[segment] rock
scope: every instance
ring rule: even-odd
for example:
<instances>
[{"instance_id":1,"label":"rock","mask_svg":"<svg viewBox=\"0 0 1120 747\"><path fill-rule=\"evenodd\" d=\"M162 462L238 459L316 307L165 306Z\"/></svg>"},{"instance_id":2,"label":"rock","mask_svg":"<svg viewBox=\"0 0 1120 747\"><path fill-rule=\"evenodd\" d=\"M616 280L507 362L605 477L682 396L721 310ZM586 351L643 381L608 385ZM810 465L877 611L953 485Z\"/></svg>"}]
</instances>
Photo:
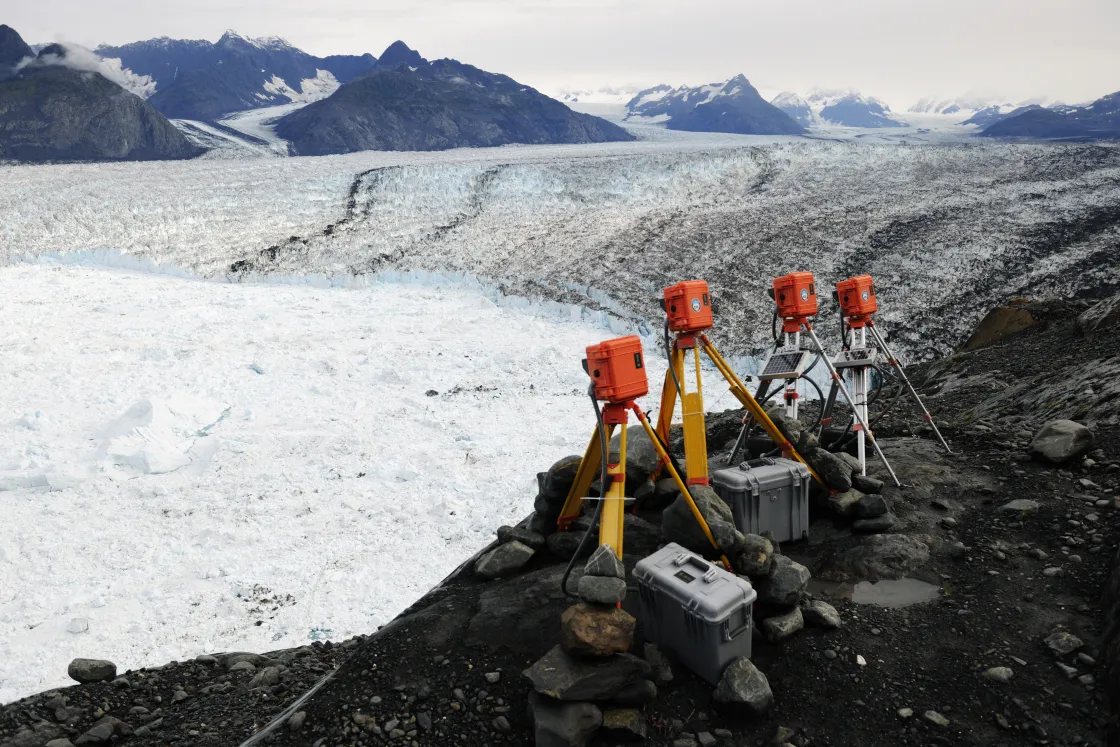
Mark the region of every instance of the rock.
<instances>
[{"instance_id":1,"label":"rock","mask_svg":"<svg viewBox=\"0 0 1120 747\"><path fill-rule=\"evenodd\" d=\"M505 716L498 716L491 722L494 729L500 733L507 734L512 731L512 727L508 720Z\"/></svg>"},{"instance_id":2,"label":"rock","mask_svg":"<svg viewBox=\"0 0 1120 747\"><path fill-rule=\"evenodd\" d=\"M853 486L857 490L870 495L879 494L883 489L885 484L882 480L866 475L860 474L857 469L852 478Z\"/></svg>"},{"instance_id":3,"label":"rock","mask_svg":"<svg viewBox=\"0 0 1120 747\"><path fill-rule=\"evenodd\" d=\"M501 679L501 674L498 670L494 672L488 672L484 674L484 678L488 684L492 685L498 683Z\"/></svg>"},{"instance_id":4,"label":"rock","mask_svg":"<svg viewBox=\"0 0 1120 747\"><path fill-rule=\"evenodd\" d=\"M587 562L584 571L584 576L608 577L622 579L626 579L626 572L623 564L610 546L605 544L598 547Z\"/></svg>"},{"instance_id":5,"label":"rock","mask_svg":"<svg viewBox=\"0 0 1120 747\"><path fill-rule=\"evenodd\" d=\"M843 553L837 561L838 565L857 578L870 580L897 579L908 575L928 561L930 553L927 545L908 535L890 534L879 534L867 537L861 541L860 545Z\"/></svg>"},{"instance_id":6,"label":"rock","mask_svg":"<svg viewBox=\"0 0 1120 747\"><path fill-rule=\"evenodd\" d=\"M647 482L660 465L660 458L645 430L640 424L627 425L626 482L626 494L632 496L643 483ZM610 460L614 464L618 459L621 429L616 429L610 443Z\"/></svg>"},{"instance_id":7,"label":"rock","mask_svg":"<svg viewBox=\"0 0 1120 747\"><path fill-rule=\"evenodd\" d=\"M306 711L298 711L288 718L286 724L288 729L292 731L299 731L302 727L306 719Z\"/></svg>"},{"instance_id":8,"label":"rock","mask_svg":"<svg viewBox=\"0 0 1120 747\"><path fill-rule=\"evenodd\" d=\"M737 657L725 670L712 696L716 702L741 706L754 715L762 715L772 707L774 700L773 694L765 675L746 657Z\"/></svg>"},{"instance_id":9,"label":"rock","mask_svg":"<svg viewBox=\"0 0 1120 747\"><path fill-rule=\"evenodd\" d=\"M590 738L603 724L603 715L599 708L592 703L582 702L561 702L531 692L529 700L533 721L536 747L584 747Z\"/></svg>"},{"instance_id":10,"label":"rock","mask_svg":"<svg viewBox=\"0 0 1120 747\"><path fill-rule=\"evenodd\" d=\"M866 496L862 493L854 489L836 493L828 497L828 504L830 512L836 516L847 517L854 515L858 505Z\"/></svg>"},{"instance_id":11,"label":"rock","mask_svg":"<svg viewBox=\"0 0 1120 747\"><path fill-rule=\"evenodd\" d=\"M645 643L643 650L644 657L651 666L653 670L655 680L658 684L665 685L669 683L673 680L673 674L670 662L656 645L652 643Z\"/></svg>"},{"instance_id":12,"label":"rock","mask_svg":"<svg viewBox=\"0 0 1120 747\"><path fill-rule=\"evenodd\" d=\"M655 482L653 495L645 499L642 505L642 509L657 510L662 510L670 505L679 495L679 491L674 480L670 477L665 477Z\"/></svg>"},{"instance_id":13,"label":"rock","mask_svg":"<svg viewBox=\"0 0 1120 747\"><path fill-rule=\"evenodd\" d=\"M855 475L859 474L862 468L859 461L858 457L845 451L841 451L837 452L834 452L834 456L847 464L852 471L853 487Z\"/></svg>"},{"instance_id":14,"label":"rock","mask_svg":"<svg viewBox=\"0 0 1120 747\"><path fill-rule=\"evenodd\" d=\"M923 714L923 718L929 722L938 726L944 727L949 725L950 721L937 712L932 710L928 710Z\"/></svg>"},{"instance_id":15,"label":"rock","mask_svg":"<svg viewBox=\"0 0 1120 747\"><path fill-rule=\"evenodd\" d=\"M772 542L768 539L756 534L746 534L744 540L744 550L732 559L737 573L756 578L768 576L772 567L775 549Z\"/></svg>"},{"instance_id":16,"label":"rock","mask_svg":"<svg viewBox=\"0 0 1120 747\"><path fill-rule=\"evenodd\" d=\"M534 502L534 511L533 530L550 536L557 528L557 521L582 461L582 455L571 455L561 459L551 466L547 472L538 474L538 494Z\"/></svg>"},{"instance_id":17,"label":"rock","mask_svg":"<svg viewBox=\"0 0 1120 747\"><path fill-rule=\"evenodd\" d=\"M696 736L699 747L715 747L718 743L718 741L712 733L704 731L702 732L698 732Z\"/></svg>"},{"instance_id":18,"label":"rock","mask_svg":"<svg viewBox=\"0 0 1120 747\"><path fill-rule=\"evenodd\" d=\"M1038 502L1027 499L1016 499L1000 506L997 510L998 513L1029 513L1037 510L1041 506Z\"/></svg>"},{"instance_id":19,"label":"rock","mask_svg":"<svg viewBox=\"0 0 1120 747\"><path fill-rule=\"evenodd\" d=\"M1060 631L1052 634L1045 639L1045 643L1049 649L1059 655L1066 655L1075 651L1084 645L1083 640L1072 634L1064 631Z\"/></svg>"},{"instance_id":20,"label":"rock","mask_svg":"<svg viewBox=\"0 0 1120 747\"><path fill-rule=\"evenodd\" d=\"M592 604L607 605L614 605L620 603L626 596L627 586L625 581L619 578L583 575L580 579L578 585L579 596L585 601Z\"/></svg>"},{"instance_id":21,"label":"rock","mask_svg":"<svg viewBox=\"0 0 1120 747\"><path fill-rule=\"evenodd\" d=\"M280 682L280 671L278 667L274 666L270 666L262 669L249 681L249 688L252 689L262 687L272 687Z\"/></svg>"},{"instance_id":22,"label":"rock","mask_svg":"<svg viewBox=\"0 0 1120 747\"><path fill-rule=\"evenodd\" d=\"M499 546L476 561L474 568L475 573L484 579L493 579L512 575L522 568L533 556L535 552L532 548L516 540L512 540Z\"/></svg>"},{"instance_id":23,"label":"rock","mask_svg":"<svg viewBox=\"0 0 1120 747\"><path fill-rule=\"evenodd\" d=\"M950 546L948 550L948 553L951 558L955 560L960 560L965 558L970 548L963 543L958 541Z\"/></svg>"},{"instance_id":24,"label":"rock","mask_svg":"<svg viewBox=\"0 0 1120 747\"><path fill-rule=\"evenodd\" d=\"M586 528L577 527L565 532L558 532L548 535L546 542L546 547L549 552L558 558L568 560L577 553ZM582 558L591 555L596 543L593 538L586 545L581 553Z\"/></svg>"},{"instance_id":25,"label":"rock","mask_svg":"<svg viewBox=\"0 0 1120 747\"><path fill-rule=\"evenodd\" d=\"M796 734L794 730L788 727L778 726L770 740L770 745L783 745L790 742Z\"/></svg>"},{"instance_id":26,"label":"rock","mask_svg":"<svg viewBox=\"0 0 1120 747\"><path fill-rule=\"evenodd\" d=\"M231 665L229 669L230 672L241 671L254 672L256 668L252 661L244 660Z\"/></svg>"},{"instance_id":27,"label":"rock","mask_svg":"<svg viewBox=\"0 0 1120 747\"><path fill-rule=\"evenodd\" d=\"M581 603L570 607L561 616L560 644L566 652L576 656L595 657L605 657L626 651L631 647L636 620L628 613L617 607L602 607Z\"/></svg>"},{"instance_id":28,"label":"rock","mask_svg":"<svg viewBox=\"0 0 1120 747\"><path fill-rule=\"evenodd\" d=\"M860 533L870 534L888 531L894 526L896 520L893 514L888 513L874 518L862 519L856 520L852 526L853 531Z\"/></svg>"},{"instance_id":29,"label":"rock","mask_svg":"<svg viewBox=\"0 0 1120 747\"><path fill-rule=\"evenodd\" d=\"M112 716L104 716L95 725L80 736L74 742L75 747L83 747L83 745L99 745L108 744L113 741L114 734L119 737L131 736L134 732L131 726Z\"/></svg>"},{"instance_id":30,"label":"rock","mask_svg":"<svg viewBox=\"0 0 1120 747\"><path fill-rule=\"evenodd\" d=\"M602 730L613 740L640 742L645 740L647 735L647 725L645 717L639 710L631 708L623 709L608 709L603 711L602 722Z\"/></svg>"},{"instance_id":31,"label":"rock","mask_svg":"<svg viewBox=\"0 0 1120 747\"><path fill-rule=\"evenodd\" d=\"M852 467L842 458L818 446L799 452L804 459L831 489L841 492L852 490Z\"/></svg>"},{"instance_id":32,"label":"rock","mask_svg":"<svg viewBox=\"0 0 1120 747\"><path fill-rule=\"evenodd\" d=\"M874 494L869 494L862 497L855 506L852 514L861 519L870 519L884 515L889 512L889 507L885 499L882 495Z\"/></svg>"},{"instance_id":33,"label":"rock","mask_svg":"<svg viewBox=\"0 0 1120 747\"><path fill-rule=\"evenodd\" d=\"M180 689L180 690L175 691L172 697L172 703L178 703L188 699L191 696L184 690Z\"/></svg>"},{"instance_id":34,"label":"rock","mask_svg":"<svg viewBox=\"0 0 1120 747\"><path fill-rule=\"evenodd\" d=\"M65 738L60 738L56 739L52 739L46 743L45 747L74 747L73 743L69 739Z\"/></svg>"},{"instance_id":35,"label":"rock","mask_svg":"<svg viewBox=\"0 0 1120 747\"><path fill-rule=\"evenodd\" d=\"M964 346L966 350L973 350L1017 333L1037 323L1028 310L1018 305L993 307L976 327Z\"/></svg>"},{"instance_id":36,"label":"rock","mask_svg":"<svg viewBox=\"0 0 1120 747\"><path fill-rule=\"evenodd\" d=\"M77 658L69 664L67 671L69 678L83 684L113 680L116 676L117 668L113 661Z\"/></svg>"},{"instance_id":37,"label":"rock","mask_svg":"<svg viewBox=\"0 0 1120 747\"><path fill-rule=\"evenodd\" d=\"M807 626L816 627L832 630L840 628L843 622L837 610L831 605L822 601L810 601L801 607L802 615Z\"/></svg>"},{"instance_id":38,"label":"rock","mask_svg":"<svg viewBox=\"0 0 1120 747\"><path fill-rule=\"evenodd\" d=\"M1093 433L1085 426L1070 420L1055 420L1044 424L1029 445L1028 452L1037 461L1056 465L1060 465L1082 457L1092 449L1094 441Z\"/></svg>"},{"instance_id":39,"label":"rock","mask_svg":"<svg viewBox=\"0 0 1120 747\"><path fill-rule=\"evenodd\" d=\"M731 558L740 553L745 545L745 537L735 528L732 510L709 486L690 486L690 493L722 551ZM711 557L715 554L714 549L704 533L683 496L679 496L662 514L661 536L668 542L674 542L696 553Z\"/></svg>"},{"instance_id":40,"label":"rock","mask_svg":"<svg viewBox=\"0 0 1120 747\"><path fill-rule=\"evenodd\" d=\"M1087 334L1100 329L1114 329L1120 321L1120 294L1097 302L1078 317L1078 325L1082 332Z\"/></svg>"},{"instance_id":41,"label":"rock","mask_svg":"<svg viewBox=\"0 0 1120 747\"><path fill-rule=\"evenodd\" d=\"M603 659L589 660L569 656L558 644L523 673L539 693L561 700L570 701L593 700L607 700L638 678L650 676L651 672L649 664L637 657L627 654L617 654Z\"/></svg>"},{"instance_id":42,"label":"rock","mask_svg":"<svg viewBox=\"0 0 1120 747\"><path fill-rule=\"evenodd\" d=\"M545 537L541 534L524 527L514 526L501 526L497 531L497 537L500 543L504 544L513 541L517 541L526 546L534 550L538 550L545 546Z\"/></svg>"},{"instance_id":43,"label":"rock","mask_svg":"<svg viewBox=\"0 0 1120 747\"><path fill-rule=\"evenodd\" d=\"M657 686L648 679L637 679L624 687L612 697L610 702L615 705L625 707L640 707L652 702L656 699L658 692Z\"/></svg>"},{"instance_id":44,"label":"rock","mask_svg":"<svg viewBox=\"0 0 1120 747\"><path fill-rule=\"evenodd\" d=\"M1013 670L1007 667L992 667L982 673L982 677L989 680L1002 683L1009 682L1013 676Z\"/></svg>"},{"instance_id":45,"label":"rock","mask_svg":"<svg viewBox=\"0 0 1120 747\"><path fill-rule=\"evenodd\" d=\"M897 712L898 716L903 719L907 719L912 717L914 712L911 708L907 708L903 707L905 708L900 708Z\"/></svg>"},{"instance_id":46,"label":"rock","mask_svg":"<svg viewBox=\"0 0 1120 747\"><path fill-rule=\"evenodd\" d=\"M766 618L762 623L762 629L767 639L774 644L786 640L804 628L804 619L800 607L795 607L792 611L780 616Z\"/></svg>"},{"instance_id":47,"label":"rock","mask_svg":"<svg viewBox=\"0 0 1120 747\"><path fill-rule=\"evenodd\" d=\"M783 555L778 555L774 557L770 574L760 582L757 588L758 597L756 601L766 604L772 604L786 606L796 605L800 599L800 595L810 580L810 572L806 567Z\"/></svg>"}]
</instances>

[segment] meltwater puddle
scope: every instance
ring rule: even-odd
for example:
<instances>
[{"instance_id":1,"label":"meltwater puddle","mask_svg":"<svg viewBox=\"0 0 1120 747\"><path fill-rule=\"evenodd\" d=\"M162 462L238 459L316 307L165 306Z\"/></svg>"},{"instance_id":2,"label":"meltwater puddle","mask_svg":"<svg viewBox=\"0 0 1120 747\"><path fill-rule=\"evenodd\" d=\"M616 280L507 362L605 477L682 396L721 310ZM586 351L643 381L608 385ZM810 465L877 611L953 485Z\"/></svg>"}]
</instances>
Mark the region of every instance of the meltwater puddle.
<instances>
[{"instance_id":1,"label":"meltwater puddle","mask_svg":"<svg viewBox=\"0 0 1120 747\"><path fill-rule=\"evenodd\" d=\"M900 608L936 600L942 595L942 587L912 578L873 582L862 581L855 584L810 580L809 589L814 593L826 598L837 599L846 599L858 604L872 605L887 608Z\"/></svg>"}]
</instances>

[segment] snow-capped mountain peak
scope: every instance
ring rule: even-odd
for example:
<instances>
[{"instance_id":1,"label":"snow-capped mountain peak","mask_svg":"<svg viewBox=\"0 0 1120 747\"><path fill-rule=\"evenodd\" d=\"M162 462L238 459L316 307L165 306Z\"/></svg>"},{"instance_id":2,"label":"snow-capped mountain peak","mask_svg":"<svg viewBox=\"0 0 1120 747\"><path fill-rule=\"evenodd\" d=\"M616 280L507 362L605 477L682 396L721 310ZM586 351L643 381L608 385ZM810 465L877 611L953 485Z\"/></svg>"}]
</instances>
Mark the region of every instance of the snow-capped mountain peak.
<instances>
[{"instance_id":1,"label":"snow-capped mountain peak","mask_svg":"<svg viewBox=\"0 0 1120 747\"><path fill-rule=\"evenodd\" d=\"M287 40L277 36L255 38L247 37L231 29L226 31L216 44L220 46L228 46L238 44L251 46L263 50L275 51L295 49Z\"/></svg>"},{"instance_id":2,"label":"snow-capped mountain peak","mask_svg":"<svg viewBox=\"0 0 1120 747\"><path fill-rule=\"evenodd\" d=\"M764 100L745 75L740 74L726 80L694 87L682 86L675 88L663 84L640 92L627 104L627 120L666 123L669 129L724 132L743 134L800 134L804 129L784 113Z\"/></svg>"}]
</instances>

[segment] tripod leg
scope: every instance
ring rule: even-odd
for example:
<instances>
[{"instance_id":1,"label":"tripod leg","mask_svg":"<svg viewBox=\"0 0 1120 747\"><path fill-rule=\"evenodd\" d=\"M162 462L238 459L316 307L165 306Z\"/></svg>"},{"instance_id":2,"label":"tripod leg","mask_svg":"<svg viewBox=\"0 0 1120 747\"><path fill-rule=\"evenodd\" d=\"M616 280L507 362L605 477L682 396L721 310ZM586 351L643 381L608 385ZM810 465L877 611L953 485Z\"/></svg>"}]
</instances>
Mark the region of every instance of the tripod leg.
<instances>
[{"instance_id":1,"label":"tripod leg","mask_svg":"<svg viewBox=\"0 0 1120 747\"><path fill-rule=\"evenodd\" d=\"M619 463L608 465L608 478L611 484L604 492L601 500L605 501L600 516L599 543L610 545L618 557L622 559L625 504L625 472L627 441L627 429L624 424L620 432Z\"/></svg>"},{"instance_id":2,"label":"tripod leg","mask_svg":"<svg viewBox=\"0 0 1120 747\"><path fill-rule=\"evenodd\" d=\"M838 389L835 382L832 382L828 396L823 408L821 421L818 430L817 435L818 441L820 440L824 429L831 424L833 410L834 410Z\"/></svg>"},{"instance_id":3,"label":"tripod leg","mask_svg":"<svg viewBox=\"0 0 1120 747\"><path fill-rule=\"evenodd\" d=\"M898 479L867 424L855 401L829 358L824 354L824 350L811 326L806 323L805 327L813 342L825 362L833 381L850 405L859 424L866 433L881 461L887 469L896 485L902 487Z\"/></svg>"},{"instance_id":4,"label":"tripod leg","mask_svg":"<svg viewBox=\"0 0 1120 747\"><path fill-rule=\"evenodd\" d=\"M580 514L583 500L587 497L592 483L600 474L602 458L602 452L600 430L596 427L584 456L577 471L576 476L560 514L558 521L558 526L563 532ZM614 424L606 423L605 427L609 450L609 441L612 436L614 428ZM601 486L605 492L607 486Z\"/></svg>"},{"instance_id":5,"label":"tripod leg","mask_svg":"<svg viewBox=\"0 0 1120 747\"><path fill-rule=\"evenodd\" d=\"M699 349L694 347L694 359L697 388L695 392L684 392L682 398L682 412L685 458L685 466L689 484L708 484L708 464L706 438L706 429L702 391ZM682 350L682 365L684 355ZM685 383L682 378L682 388Z\"/></svg>"},{"instance_id":6,"label":"tripod leg","mask_svg":"<svg viewBox=\"0 0 1120 747\"><path fill-rule=\"evenodd\" d=\"M696 505L687 487L679 474L668 460L668 455L664 453L664 449L656 438L647 418L636 405L632 405L634 411L650 438L659 454L665 462L666 466L678 489L686 501L694 517L712 546L720 555L722 561L728 569L733 569L730 561L719 547L705 519Z\"/></svg>"},{"instance_id":7,"label":"tripod leg","mask_svg":"<svg viewBox=\"0 0 1120 747\"><path fill-rule=\"evenodd\" d=\"M924 418L929 424L948 453L953 453L951 449L937 427L932 417L906 375L901 364L890 350L874 323L868 323L874 339L887 355L889 361L901 378L908 390L912 398L921 410Z\"/></svg>"},{"instance_id":8,"label":"tripod leg","mask_svg":"<svg viewBox=\"0 0 1120 747\"><path fill-rule=\"evenodd\" d=\"M746 448L749 430L749 426L745 421L726 464L729 466L734 465L738 460L740 453Z\"/></svg>"},{"instance_id":9,"label":"tripod leg","mask_svg":"<svg viewBox=\"0 0 1120 747\"><path fill-rule=\"evenodd\" d=\"M679 352L674 347L669 362L670 367L666 370L658 414L656 430L664 442L668 443L670 427L675 410L678 394L673 375L674 366L677 366L676 360Z\"/></svg>"},{"instance_id":10,"label":"tripod leg","mask_svg":"<svg viewBox=\"0 0 1120 747\"><path fill-rule=\"evenodd\" d=\"M866 369L855 369L853 373L853 383L856 390L856 406L859 410L862 417L862 422L868 422L866 402ZM866 435L861 425L857 424L857 453L862 475L866 475Z\"/></svg>"}]
</instances>

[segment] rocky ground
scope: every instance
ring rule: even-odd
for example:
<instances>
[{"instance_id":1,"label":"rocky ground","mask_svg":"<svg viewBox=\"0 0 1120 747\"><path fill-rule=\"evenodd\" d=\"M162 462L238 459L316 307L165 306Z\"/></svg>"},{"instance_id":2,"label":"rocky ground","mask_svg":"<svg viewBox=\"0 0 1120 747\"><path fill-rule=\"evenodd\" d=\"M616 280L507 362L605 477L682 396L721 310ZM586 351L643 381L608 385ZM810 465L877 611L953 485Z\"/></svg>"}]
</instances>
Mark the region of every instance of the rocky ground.
<instances>
[{"instance_id":1,"label":"rocky ground","mask_svg":"<svg viewBox=\"0 0 1120 747\"><path fill-rule=\"evenodd\" d=\"M1069 302L1021 306L1031 322L1006 337L997 318L974 348L911 371L955 451L946 455L907 405L899 404L877 429L903 487L884 486L880 492L893 521L853 532L855 514L820 494L815 501L809 541L782 544L770 567L806 567L813 575L789 614L804 617L805 628L774 643L761 632L779 611L769 577L752 577L768 603L756 605L758 628L751 657L774 695L769 709L715 701L712 686L647 647L639 625L629 659L615 655L612 667L630 666L628 688L565 707L536 695L523 673L557 645L562 612L574 603L559 589L564 568L579 539L579 531L540 539L526 526L502 531L502 554L465 566L389 625L364 639L257 656L224 654L139 672L75 672L110 679L45 693L0 708L0 744L38 747L60 738L75 744L280 744L522 745L534 743L531 696L539 719L583 723L596 746L642 739L652 745L1105 745L1112 722L1106 666L1113 599L1105 589L1120 531L1120 425L1115 400L1120 362L1115 308ZM1031 459L1027 449L1044 422L1068 417L1089 425L1095 441L1087 455L1060 466ZM627 517L626 570L662 544L664 492L649 486L639 514ZM725 454L736 432L737 412L709 418L710 451ZM832 631L811 615L814 599L834 606L843 623ZM636 615L638 595L630 592L622 607ZM583 569L579 561L568 587L575 589Z\"/></svg>"}]
</instances>

